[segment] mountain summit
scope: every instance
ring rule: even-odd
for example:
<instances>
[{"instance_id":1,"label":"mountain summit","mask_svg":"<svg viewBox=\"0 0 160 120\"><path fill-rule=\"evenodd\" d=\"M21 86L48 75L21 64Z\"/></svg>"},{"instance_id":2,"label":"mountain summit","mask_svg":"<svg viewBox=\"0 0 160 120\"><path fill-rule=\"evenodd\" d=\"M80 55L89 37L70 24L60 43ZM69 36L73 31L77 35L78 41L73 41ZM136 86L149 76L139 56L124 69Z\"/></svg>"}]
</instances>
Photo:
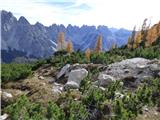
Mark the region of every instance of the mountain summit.
<instances>
[{"instance_id":1,"label":"mountain summit","mask_svg":"<svg viewBox=\"0 0 160 120\"><path fill-rule=\"evenodd\" d=\"M97 28L94 26L90 26L84 25L80 27L76 26L68 25L66 28L64 25L60 25L54 24L48 27L47 27L42 24L38 22L34 25L32 25L28 22L26 18L22 16L21 16L18 21L15 16L14 18L13 13L2 10L4 11L1 11L2 23L2 49L1 47L2 53L2 61L5 56L4 51L12 51L14 50L19 51L25 53L24 56L29 57L33 56L37 58L43 57L47 57L51 55L56 51L57 41L57 34L60 32L64 32L66 41L71 40L73 44L74 50L78 50L79 48L82 52L88 48L92 49L95 47L95 43L98 35L101 34L103 39L103 44L102 48L104 51L109 50L109 49L113 43L117 44L119 46L123 45L127 43L127 39L131 32L125 29L115 29L111 28L111 29L106 26L98 26Z\"/></svg>"}]
</instances>

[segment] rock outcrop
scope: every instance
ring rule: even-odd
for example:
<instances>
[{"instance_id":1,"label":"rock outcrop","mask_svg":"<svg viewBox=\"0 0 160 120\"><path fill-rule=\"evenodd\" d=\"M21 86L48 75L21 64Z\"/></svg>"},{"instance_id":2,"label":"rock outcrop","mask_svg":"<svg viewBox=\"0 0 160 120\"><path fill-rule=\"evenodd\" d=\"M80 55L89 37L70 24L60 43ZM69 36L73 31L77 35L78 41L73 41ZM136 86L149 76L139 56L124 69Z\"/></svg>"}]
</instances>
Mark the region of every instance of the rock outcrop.
<instances>
[{"instance_id":1,"label":"rock outcrop","mask_svg":"<svg viewBox=\"0 0 160 120\"><path fill-rule=\"evenodd\" d=\"M107 84L108 84L109 81L116 80L122 80L124 83L124 85L133 84L131 85L136 86L144 80L148 78L160 77L159 75L160 71L160 60L150 60L142 58L134 58L130 59L127 59L120 62L118 62L108 65L107 69L104 72L100 73L99 78L100 83Z\"/></svg>"},{"instance_id":2,"label":"rock outcrop","mask_svg":"<svg viewBox=\"0 0 160 120\"><path fill-rule=\"evenodd\" d=\"M100 73L98 77L98 85L102 86L106 86L113 82L117 81L116 80L115 78L111 76L106 74Z\"/></svg>"},{"instance_id":3,"label":"rock outcrop","mask_svg":"<svg viewBox=\"0 0 160 120\"><path fill-rule=\"evenodd\" d=\"M66 64L57 75L57 79L58 79L69 72L70 64Z\"/></svg>"},{"instance_id":4,"label":"rock outcrop","mask_svg":"<svg viewBox=\"0 0 160 120\"><path fill-rule=\"evenodd\" d=\"M88 71L85 69L84 68L80 69L72 70L69 74L68 80L64 87L66 88L64 89L76 89L80 87L80 84L83 79L88 75Z\"/></svg>"}]
</instances>

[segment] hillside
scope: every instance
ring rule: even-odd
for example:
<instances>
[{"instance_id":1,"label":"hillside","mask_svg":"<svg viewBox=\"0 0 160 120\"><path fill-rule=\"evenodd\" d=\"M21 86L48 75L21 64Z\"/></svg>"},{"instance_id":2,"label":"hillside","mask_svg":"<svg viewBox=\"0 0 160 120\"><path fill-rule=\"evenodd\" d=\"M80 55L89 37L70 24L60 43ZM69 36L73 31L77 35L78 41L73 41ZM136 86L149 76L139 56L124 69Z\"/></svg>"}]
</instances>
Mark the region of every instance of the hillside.
<instances>
[{"instance_id":1,"label":"hillside","mask_svg":"<svg viewBox=\"0 0 160 120\"><path fill-rule=\"evenodd\" d=\"M13 120L22 119L42 120L46 119L65 120L106 120L110 119L115 120L127 120L131 119L135 120L158 120L160 116L160 85L160 45L159 43L160 39L157 39L154 44L146 48L142 47L131 49L126 46L119 48L114 48L110 51L97 53L91 52L89 61L86 54L81 52L73 52L69 54L56 53L55 56L47 59L41 60L31 64L2 64L2 113L4 118L6 117Z\"/></svg>"},{"instance_id":2,"label":"hillside","mask_svg":"<svg viewBox=\"0 0 160 120\"><path fill-rule=\"evenodd\" d=\"M32 25L22 16L18 21L10 12L2 11L2 54L6 61L11 62L14 58L14 62L9 64L3 63L1 65L1 85L2 89L0 90L1 96L1 102L2 114L0 117L1 120L159 120L160 116L160 33L160 22L152 26L147 24L147 19L145 19L140 30L136 31L135 27L131 33L124 29L119 29L109 28L105 26L98 26L97 28L93 26L84 26L80 27L69 25L67 27L61 26L55 24L49 27L44 26L39 23ZM35 60L40 57L42 59ZM108 36L111 41L108 41Z\"/></svg>"},{"instance_id":3,"label":"hillside","mask_svg":"<svg viewBox=\"0 0 160 120\"><path fill-rule=\"evenodd\" d=\"M76 26L68 25L66 28L64 25L60 25L54 24L48 27L38 22L36 24L32 25L28 22L26 18L22 16L17 21L17 18L10 12L8 12L3 10L1 11L2 25L2 52L2 61L8 63L13 61L16 57L35 58L41 58L50 56L56 51L57 41L57 34L60 32L64 32L66 41L71 40L73 44L74 48L75 51L79 49L84 52L87 48L93 49L95 45L95 42L97 38L97 36L101 34L103 38L103 45L102 47L104 51L108 50L111 46L113 42L117 44L119 46L121 46L127 43L128 36L130 35L131 31L124 29L114 29L113 31L111 27L111 29L106 26L90 26L84 25L80 27ZM16 55L12 57L8 57L11 53Z\"/></svg>"}]
</instances>

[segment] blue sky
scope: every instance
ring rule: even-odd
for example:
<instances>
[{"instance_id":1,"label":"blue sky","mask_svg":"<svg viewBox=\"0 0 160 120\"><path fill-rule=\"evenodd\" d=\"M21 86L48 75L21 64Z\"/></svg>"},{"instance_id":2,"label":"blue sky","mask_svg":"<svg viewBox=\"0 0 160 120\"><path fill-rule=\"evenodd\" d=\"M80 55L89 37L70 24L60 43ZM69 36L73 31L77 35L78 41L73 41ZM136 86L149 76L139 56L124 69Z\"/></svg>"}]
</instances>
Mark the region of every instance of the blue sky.
<instances>
[{"instance_id":1,"label":"blue sky","mask_svg":"<svg viewBox=\"0 0 160 120\"><path fill-rule=\"evenodd\" d=\"M59 24L63 24L66 26L69 24L81 26L84 24L89 25L105 25L109 27L123 28L132 29L134 25L140 26L145 18L147 18L151 19L152 23L152 24L157 23L160 19L160 15L159 13L160 9L159 4L160 4L159 0L0 0L0 8L4 10L11 11L18 19L21 15L22 16L26 17L28 21L32 24L34 24L38 21L47 26L54 24L54 23Z\"/></svg>"}]
</instances>

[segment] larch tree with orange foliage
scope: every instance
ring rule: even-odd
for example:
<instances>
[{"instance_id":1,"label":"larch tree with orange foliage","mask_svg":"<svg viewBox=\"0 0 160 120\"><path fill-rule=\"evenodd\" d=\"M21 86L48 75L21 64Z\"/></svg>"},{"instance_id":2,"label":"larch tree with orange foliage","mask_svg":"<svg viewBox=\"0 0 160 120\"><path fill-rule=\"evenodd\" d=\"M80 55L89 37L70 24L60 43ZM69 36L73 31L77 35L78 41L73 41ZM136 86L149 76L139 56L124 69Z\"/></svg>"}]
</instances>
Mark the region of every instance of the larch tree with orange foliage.
<instances>
[{"instance_id":1,"label":"larch tree with orange foliage","mask_svg":"<svg viewBox=\"0 0 160 120\"><path fill-rule=\"evenodd\" d=\"M100 53L102 50L102 36L100 34L97 39L96 45L95 48L95 53Z\"/></svg>"},{"instance_id":2,"label":"larch tree with orange foliage","mask_svg":"<svg viewBox=\"0 0 160 120\"><path fill-rule=\"evenodd\" d=\"M157 28L156 26L158 36L160 36L160 21L157 25Z\"/></svg>"},{"instance_id":3,"label":"larch tree with orange foliage","mask_svg":"<svg viewBox=\"0 0 160 120\"><path fill-rule=\"evenodd\" d=\"M86 60L89 64L90 60L91 52L89 48L85 51Z\"/></svg>"},{"instance_id":4,"label":"larch tree with orange foliage","mask_svg":"<svg viewBox=\"0 0 160 120\"><path fill-rule=\"evenodd\" d=\"M157 27L154 27L149 30L147 32L146 41L147 39L146 43L147 41L146 46L146 47L152 45L152 44L158 37L158 32L156 28Z\"/></svg>"},{"instance_id":5,"label":"larch tree with orange foliage","mask_svg":"<svg viewBox=\"0 0 160 120\"><path fill-rule=\"evenodd\" d=\"M66 50L68 53L72 53L73 52L73 48L72 41L70 39L67 44Z\"/></svg>"},{"instance_id":6,"label":"larch tree with orange foliage","mask_svg":"<svg viewBox=\"0 0 160 120\"><path fill-rule=\"evenodd\" d=\"M133 46L133 48L138 48L140 43L141 43L142 39L142 36L141 31L136 34Z\"/></svg>"},{"instance_id":7,"label":"larch tree with orange foliage","mask_svg":"<svg viewBox=\"0 0 160 120\"><path fill-rule=\"evenodd\" d=\"M65 48L65 37L64 32L59 32L57 38L57 50L64 50Z\"/></svg>"}]
</instances>

